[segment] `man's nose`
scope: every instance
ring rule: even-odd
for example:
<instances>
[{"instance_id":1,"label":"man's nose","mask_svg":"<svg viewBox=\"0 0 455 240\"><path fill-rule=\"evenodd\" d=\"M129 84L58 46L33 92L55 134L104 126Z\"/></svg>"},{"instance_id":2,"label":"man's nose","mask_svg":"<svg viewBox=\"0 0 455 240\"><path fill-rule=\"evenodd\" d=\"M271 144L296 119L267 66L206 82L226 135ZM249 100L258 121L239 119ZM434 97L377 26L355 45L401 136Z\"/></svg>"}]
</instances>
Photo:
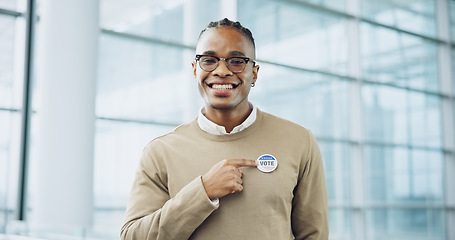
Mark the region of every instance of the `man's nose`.
<instances>
[{"instance_id":1,"label":"man's nose","mask_svg":"<svg viewBox=\"0 0 455 240\"><path fill-rule=\"evenodd\" d=\"M224 77L233 75L233 74L228 68L225 60L221 59L223 60L219 60L219 62L217 68L214 69L212 73L220 77Z\"/></svg>"}]
</instances>

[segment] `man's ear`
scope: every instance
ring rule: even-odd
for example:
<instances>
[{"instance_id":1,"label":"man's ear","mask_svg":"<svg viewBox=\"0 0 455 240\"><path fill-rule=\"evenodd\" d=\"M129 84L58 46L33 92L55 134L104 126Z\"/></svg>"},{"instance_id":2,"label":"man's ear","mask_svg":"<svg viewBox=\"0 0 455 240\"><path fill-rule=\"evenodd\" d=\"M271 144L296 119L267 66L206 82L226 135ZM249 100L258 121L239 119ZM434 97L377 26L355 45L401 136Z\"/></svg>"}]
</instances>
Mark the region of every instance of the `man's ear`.
<instances>
[{"instance_id":1,"label":"man's ear","mask_svg":"<svg viewBox=\"0 0 455 240\"><path fill-rule=\"evenodd\" d=\"M197 63L196 62L192 62L193 72L195 79L196 77L196 71Z\"/></svg>"},{"instance_id":2,"label":"man's ear","mask_svg":"<svg viewBox=\"0 0 455 240\"><path fill-rule=\"evenodd\" d=\"M255 83L258 77L258 74L260 66L259 65L255 65L254 67L253 65L253 79Z\"/></svg>"}]
</instances>

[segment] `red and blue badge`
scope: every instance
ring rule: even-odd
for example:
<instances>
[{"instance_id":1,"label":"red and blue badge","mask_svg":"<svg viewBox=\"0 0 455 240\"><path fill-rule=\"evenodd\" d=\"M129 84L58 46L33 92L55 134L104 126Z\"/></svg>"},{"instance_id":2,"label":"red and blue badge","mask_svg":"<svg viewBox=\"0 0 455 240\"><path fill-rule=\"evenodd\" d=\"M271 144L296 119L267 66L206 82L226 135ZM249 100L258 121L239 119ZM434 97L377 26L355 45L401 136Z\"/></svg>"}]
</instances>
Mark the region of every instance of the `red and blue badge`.
<instances>
[{"instance_id":1,"label":"red and blue badge","mask_svg":"<svg viewBox=\"0 0 455 240\"><path fill-rule=\"evenodd\" d=\"M277 159L272 155L270 154L262 154L257 160L258 163L257 168L261 171L267 173L273 172L276 169L278 165Z\"/></svg>"}]
</instances>

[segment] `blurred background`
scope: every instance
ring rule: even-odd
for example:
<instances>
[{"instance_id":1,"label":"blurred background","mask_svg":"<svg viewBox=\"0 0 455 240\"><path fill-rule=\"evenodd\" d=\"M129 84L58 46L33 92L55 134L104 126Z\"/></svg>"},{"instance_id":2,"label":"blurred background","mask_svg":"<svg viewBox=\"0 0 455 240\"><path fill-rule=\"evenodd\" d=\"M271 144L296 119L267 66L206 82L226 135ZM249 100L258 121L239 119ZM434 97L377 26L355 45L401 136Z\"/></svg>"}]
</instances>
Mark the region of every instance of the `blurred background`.
<instances>
[{"instance_id":1,"label":"blurred background","mask_svg":"<svg viewBox=\"0 0 455 240\"><path fill-rule=\"evenodd\" d=\"M28 219L41 207L33 202L34 196L44 193L34 169L39 167L40 134L36 120L40 115L39 104L40 88L47 86L38 75L45 61L39 41L45 0L0 0L0 239L118 239L129 192L143 147L152 139L172 130L180 124L194 119L203 103L197 91L191 68L199 32L210 22L227 17L238 21L251 30L256 41L257 61L260 66L259 79L249 99L262 110L291 120L311 129L319 142L324 160L329 201L330 239L378 240L382 239L455 240L455 0L101 0L90 3L98 10L99 22L95 21L97 32L97 47L92 57L96 60L96 80L92 104L95 108L93 123L93 159L89 159L93 167L87 172L93 193L87 195L93 210L82 213L94 220L82 226L49 227L45 230L35 230ZM47 171L59 170L47 165ZM69 110L79 103L72 103Z\"/></svg>"}]
</instances>

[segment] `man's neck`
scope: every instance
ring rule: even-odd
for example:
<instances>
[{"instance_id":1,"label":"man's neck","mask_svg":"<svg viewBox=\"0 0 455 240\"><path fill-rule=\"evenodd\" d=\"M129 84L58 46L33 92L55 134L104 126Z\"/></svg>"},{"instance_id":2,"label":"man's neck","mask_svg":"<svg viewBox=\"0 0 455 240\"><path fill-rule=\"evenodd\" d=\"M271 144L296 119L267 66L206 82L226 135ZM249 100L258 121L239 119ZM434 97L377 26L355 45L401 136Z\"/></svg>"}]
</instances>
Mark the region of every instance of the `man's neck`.
<instances>
[{"instance_id":1,"label":"man's neck","mask_svg":"<svg viewBox=\"0 0 455 240\"><path fill-rule=\"evenodd\" d=\"M253 107L250 103L241 109L237 109L233 110L231 109L227 110L219 109L215 109L211 107L206 105L203 110L203 114L204 114L206 118L218 125L225 127L227 133L229 133L237 126L244 122L248 117L252 111Z\"/></svg>"}]
</instances>

